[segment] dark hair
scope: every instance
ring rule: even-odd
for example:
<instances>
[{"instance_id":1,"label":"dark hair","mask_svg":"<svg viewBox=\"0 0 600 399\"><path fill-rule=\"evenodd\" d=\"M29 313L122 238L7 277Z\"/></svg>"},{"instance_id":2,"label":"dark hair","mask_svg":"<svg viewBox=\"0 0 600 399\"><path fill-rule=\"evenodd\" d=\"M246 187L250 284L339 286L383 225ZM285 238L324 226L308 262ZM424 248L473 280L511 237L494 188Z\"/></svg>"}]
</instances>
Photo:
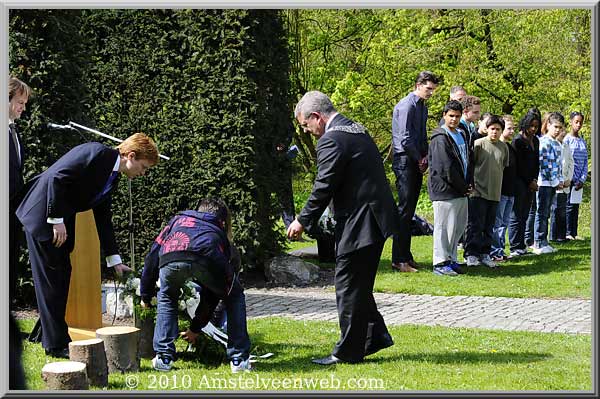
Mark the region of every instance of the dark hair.
<instances>
[{"instance_id":1,"label":"dark hair","mask_svg":"<svg viewBox=\"0 0 600 399\"><path fill-rule=\"evenodd\" d=\"M455 100L449 100L445 105L443 109L443 114L445 115L449 110L453 110L458 111L462 113L463 109L462 105L459 101Z\"/></svg>"},{"instance_id":2,"label":"dark hair","mask_svg":"<svg viewBox=\"0 0 600 399\"><path fill-rule=\"evenodd\" d=\"M482 121L491 116L492 116L492 113L488 112L486 112L480 115L480 121Z\"/></svg>"},{"instance_id":3,"label":"dark hair","mask_svg":"<svg viewBox=\"0 0 600 399\"><path fill-rule=\"evenodd\" d=\"M229 211L227 206L224 201L218 198L210 197L199 200L197 207L197 211L201 212L210 213L214 215L221 221L227 221L229 216Z\"/></svg>"},{"instance_id":4,"label":"dark hair","mask_svg":"<svg viewBox=\"0 0 600 399\"><path fill-rule=\"evenodd\" d=\"M439 84L439 78L435 76L432 72L428 71L423 71L421 72L420 72L416 79L415 84L424 84L428 81L432 82L434 84Z\"/></svg>"},{"instance_id":5,"label":"dark hair","mask_svg":"<svg viewBox=\"0 0 600 399\"><path fill-rule=\"evenodd\" d=\"M551 112L548 116L546 120L546 126L554 123L559 122L563 125L565 124L565 120L563 115L561 113L557 112Z\"/></svg>"},{"instance_id":6,"label":"dark hair","mask_svg":"<svg viewBox=\"0 0 600 399\"><path fill-rule=\"evenodd\" d=\"M541 121L541 113L538 108L534 107L532 107L527 111L528 115L530 113L538 116L538 117Z\"/></svg>"},{"instance_id":7,"label":"dark hair","mask_svg":"<svg viewBox=\"0 0 600 399\"><path fill-rule=\"evenodd\" d=\"M502 130L503 130L505 125L504 120L500 116L492 114L490 114L488 121L487 119L486 127L488 127L494 124L498 124L500 125Z\"/></svg>"},{"instance_id":8,"label":"dark hair","mask_svg":"<svg viewBox=\"0 0 600 399\"><path fill-rule=\"evenodd\" d=\"M574 111L570 113L570 120L573 120L575 117L580 116L581 116L582 120L584 119L584 115L580 112L578 111Z\"/></svg>"},{"instance_id":9,"label":"dark hair","mask_svg":"<svg viewBox=\"0 0 600 399\"><path fill-rule=\"evenodd\" d=\"M531 125L533 121L537 120L539 124L539 126L538 130L541 129L541 118L540 116L533 113L529 112L520 120L519 125L519 129L521 132L525 132Z\"/></svg>"}]
</instances>

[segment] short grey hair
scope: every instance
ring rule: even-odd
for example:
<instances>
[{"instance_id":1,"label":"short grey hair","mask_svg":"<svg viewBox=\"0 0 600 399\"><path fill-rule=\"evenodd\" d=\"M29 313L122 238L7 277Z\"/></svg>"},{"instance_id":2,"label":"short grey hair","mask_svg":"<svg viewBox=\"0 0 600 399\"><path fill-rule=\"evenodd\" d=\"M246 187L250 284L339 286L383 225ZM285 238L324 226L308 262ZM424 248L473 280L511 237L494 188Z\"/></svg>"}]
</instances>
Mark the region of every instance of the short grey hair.
<instances>
[{"instance_id":1,"label":"short grey hair","mask_svg":"<svg viewBox=\"0 0 600 399\"><path fill-rule=\"evenodd\" d=\"M456 86L451 87L450 91L450 95L456 94L456 93L461 91L465 93L466 95L466 90L461 86L458 85Z\"/></svg>"},{"instance_id":2,"label":"short grey hair","mask_svg":"<svg viewBox=\"0 0 600 399\"><path fill-rule=\"evenodd\" d=\"M294 114L297 118L301 113L304 118L308 117L311 113L316 112L322 113L325 116L329 116L336 111L329 97L320 91L310 91L304 94L304 95L296 105Z\"/></svg>"}]
</instances>

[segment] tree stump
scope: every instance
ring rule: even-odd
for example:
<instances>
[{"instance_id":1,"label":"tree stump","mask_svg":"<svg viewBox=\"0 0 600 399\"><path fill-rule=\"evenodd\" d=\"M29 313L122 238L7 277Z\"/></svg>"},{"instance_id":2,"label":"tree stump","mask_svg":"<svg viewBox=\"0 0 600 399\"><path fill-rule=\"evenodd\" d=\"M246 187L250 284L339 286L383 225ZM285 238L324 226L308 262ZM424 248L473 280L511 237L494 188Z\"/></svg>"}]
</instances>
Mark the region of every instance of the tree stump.
<instances>
[{"instance_id":1,"label":"tree stump","mask_svg":"<svg viewBox=\"0 0 600 399\"><path fill-rule=\"evenodd\" d=\"M101 328L96 330L96 337L103 340L106 354L108 369L108 373L119 372L123 373L128 372L135 372L139 371L140 363L140 359L138 351L139 329L135 327L127 326L113 326Z\"/></svg>"},{"instance_id":2,"label":"tree stump","mask_svg":"<svg viewBox=\"0 0 600 399\"><path fill-rule=\"evenodd\" d=\"M95 386L106 387L108 384L108 373L107 360L103 340L99 338L95 338L86 340L75 341L69 342L69 354L70 360L85 363L87 367L87 375L89 384Z\"/></svg>"},{"instance_id":3,"label":"tree stump","mask_svg":"<svg viewBox=\"0 0 600 399\"><path fill-rule=\"evenodd\" d=\"M86 370L86 364L84 363L72 361L64 361L62 362L55 362L46 364L42 369L42 378L46 384L46 387L50 390L85 390L89 389L89 385Z\"/></svg>"},{"instance_id":4,"label":"tree stump","mask_svg":"<svg viewBox=\"0 0 600 399\"><path fill-rule=\"evenodd\" d=\"M140 357L146 359L152 359L155 354L153 347L153 340L155 324L155 321L153 317L148 317L142 320L138 317L135 322L135 326L140 329L140 336L138 349L140 354Z\"/></svg>"}]
</instances>

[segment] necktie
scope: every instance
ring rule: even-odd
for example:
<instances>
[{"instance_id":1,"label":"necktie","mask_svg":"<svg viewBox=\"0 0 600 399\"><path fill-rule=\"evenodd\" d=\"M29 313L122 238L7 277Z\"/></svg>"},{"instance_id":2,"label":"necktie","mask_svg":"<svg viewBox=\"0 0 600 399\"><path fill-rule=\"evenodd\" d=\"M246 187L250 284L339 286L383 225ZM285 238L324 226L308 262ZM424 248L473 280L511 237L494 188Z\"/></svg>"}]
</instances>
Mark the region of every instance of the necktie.
<instances>
[{"instance_id":1,"label":"necktie","mask_svg":"<svg viewBox=\"0 0 600 399\"><path fill-rule=\"evenodd\" d=\"M93 203L94 204L98 203L110 190L118 174L118 171L112 171L105 185L98 195L94 198Z\"/></svg>"},{"instance_id":2,"label":"necktie","mask_svg":"<svg viewBox=\"0 0 600 399\"><path fill-rule=\"evenodd\" d=\"M21 162L21 158L19 149L19 145L17 135L16 126L14 123L10 123L12 124L9 124L9 130L15 149L17 162L20 166Z\"/></svg>"}]
</instances>

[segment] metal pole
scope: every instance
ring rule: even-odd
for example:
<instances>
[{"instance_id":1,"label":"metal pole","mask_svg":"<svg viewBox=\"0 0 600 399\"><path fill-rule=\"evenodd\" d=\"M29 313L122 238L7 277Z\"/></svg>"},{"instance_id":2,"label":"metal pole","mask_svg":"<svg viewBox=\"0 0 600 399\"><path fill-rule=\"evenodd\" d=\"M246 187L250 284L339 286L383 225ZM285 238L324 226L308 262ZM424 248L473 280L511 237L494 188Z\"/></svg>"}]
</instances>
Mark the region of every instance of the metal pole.
<instances>
[{"instance_id":1,"label":"metal pole","mask_svg":"<svg viewBox=\"0 0 600 399\"><path fill-rule=\"evenodd\" d=\"M124 141L124 140L114 137L93 129L87 127L76 123L71 121L69 121L69 125L94 133L98 135L112 140L120 143ZM170 160L170 158L164 155L160 154L158 156L166 160Z\"/></svg>"}]
</instances>

